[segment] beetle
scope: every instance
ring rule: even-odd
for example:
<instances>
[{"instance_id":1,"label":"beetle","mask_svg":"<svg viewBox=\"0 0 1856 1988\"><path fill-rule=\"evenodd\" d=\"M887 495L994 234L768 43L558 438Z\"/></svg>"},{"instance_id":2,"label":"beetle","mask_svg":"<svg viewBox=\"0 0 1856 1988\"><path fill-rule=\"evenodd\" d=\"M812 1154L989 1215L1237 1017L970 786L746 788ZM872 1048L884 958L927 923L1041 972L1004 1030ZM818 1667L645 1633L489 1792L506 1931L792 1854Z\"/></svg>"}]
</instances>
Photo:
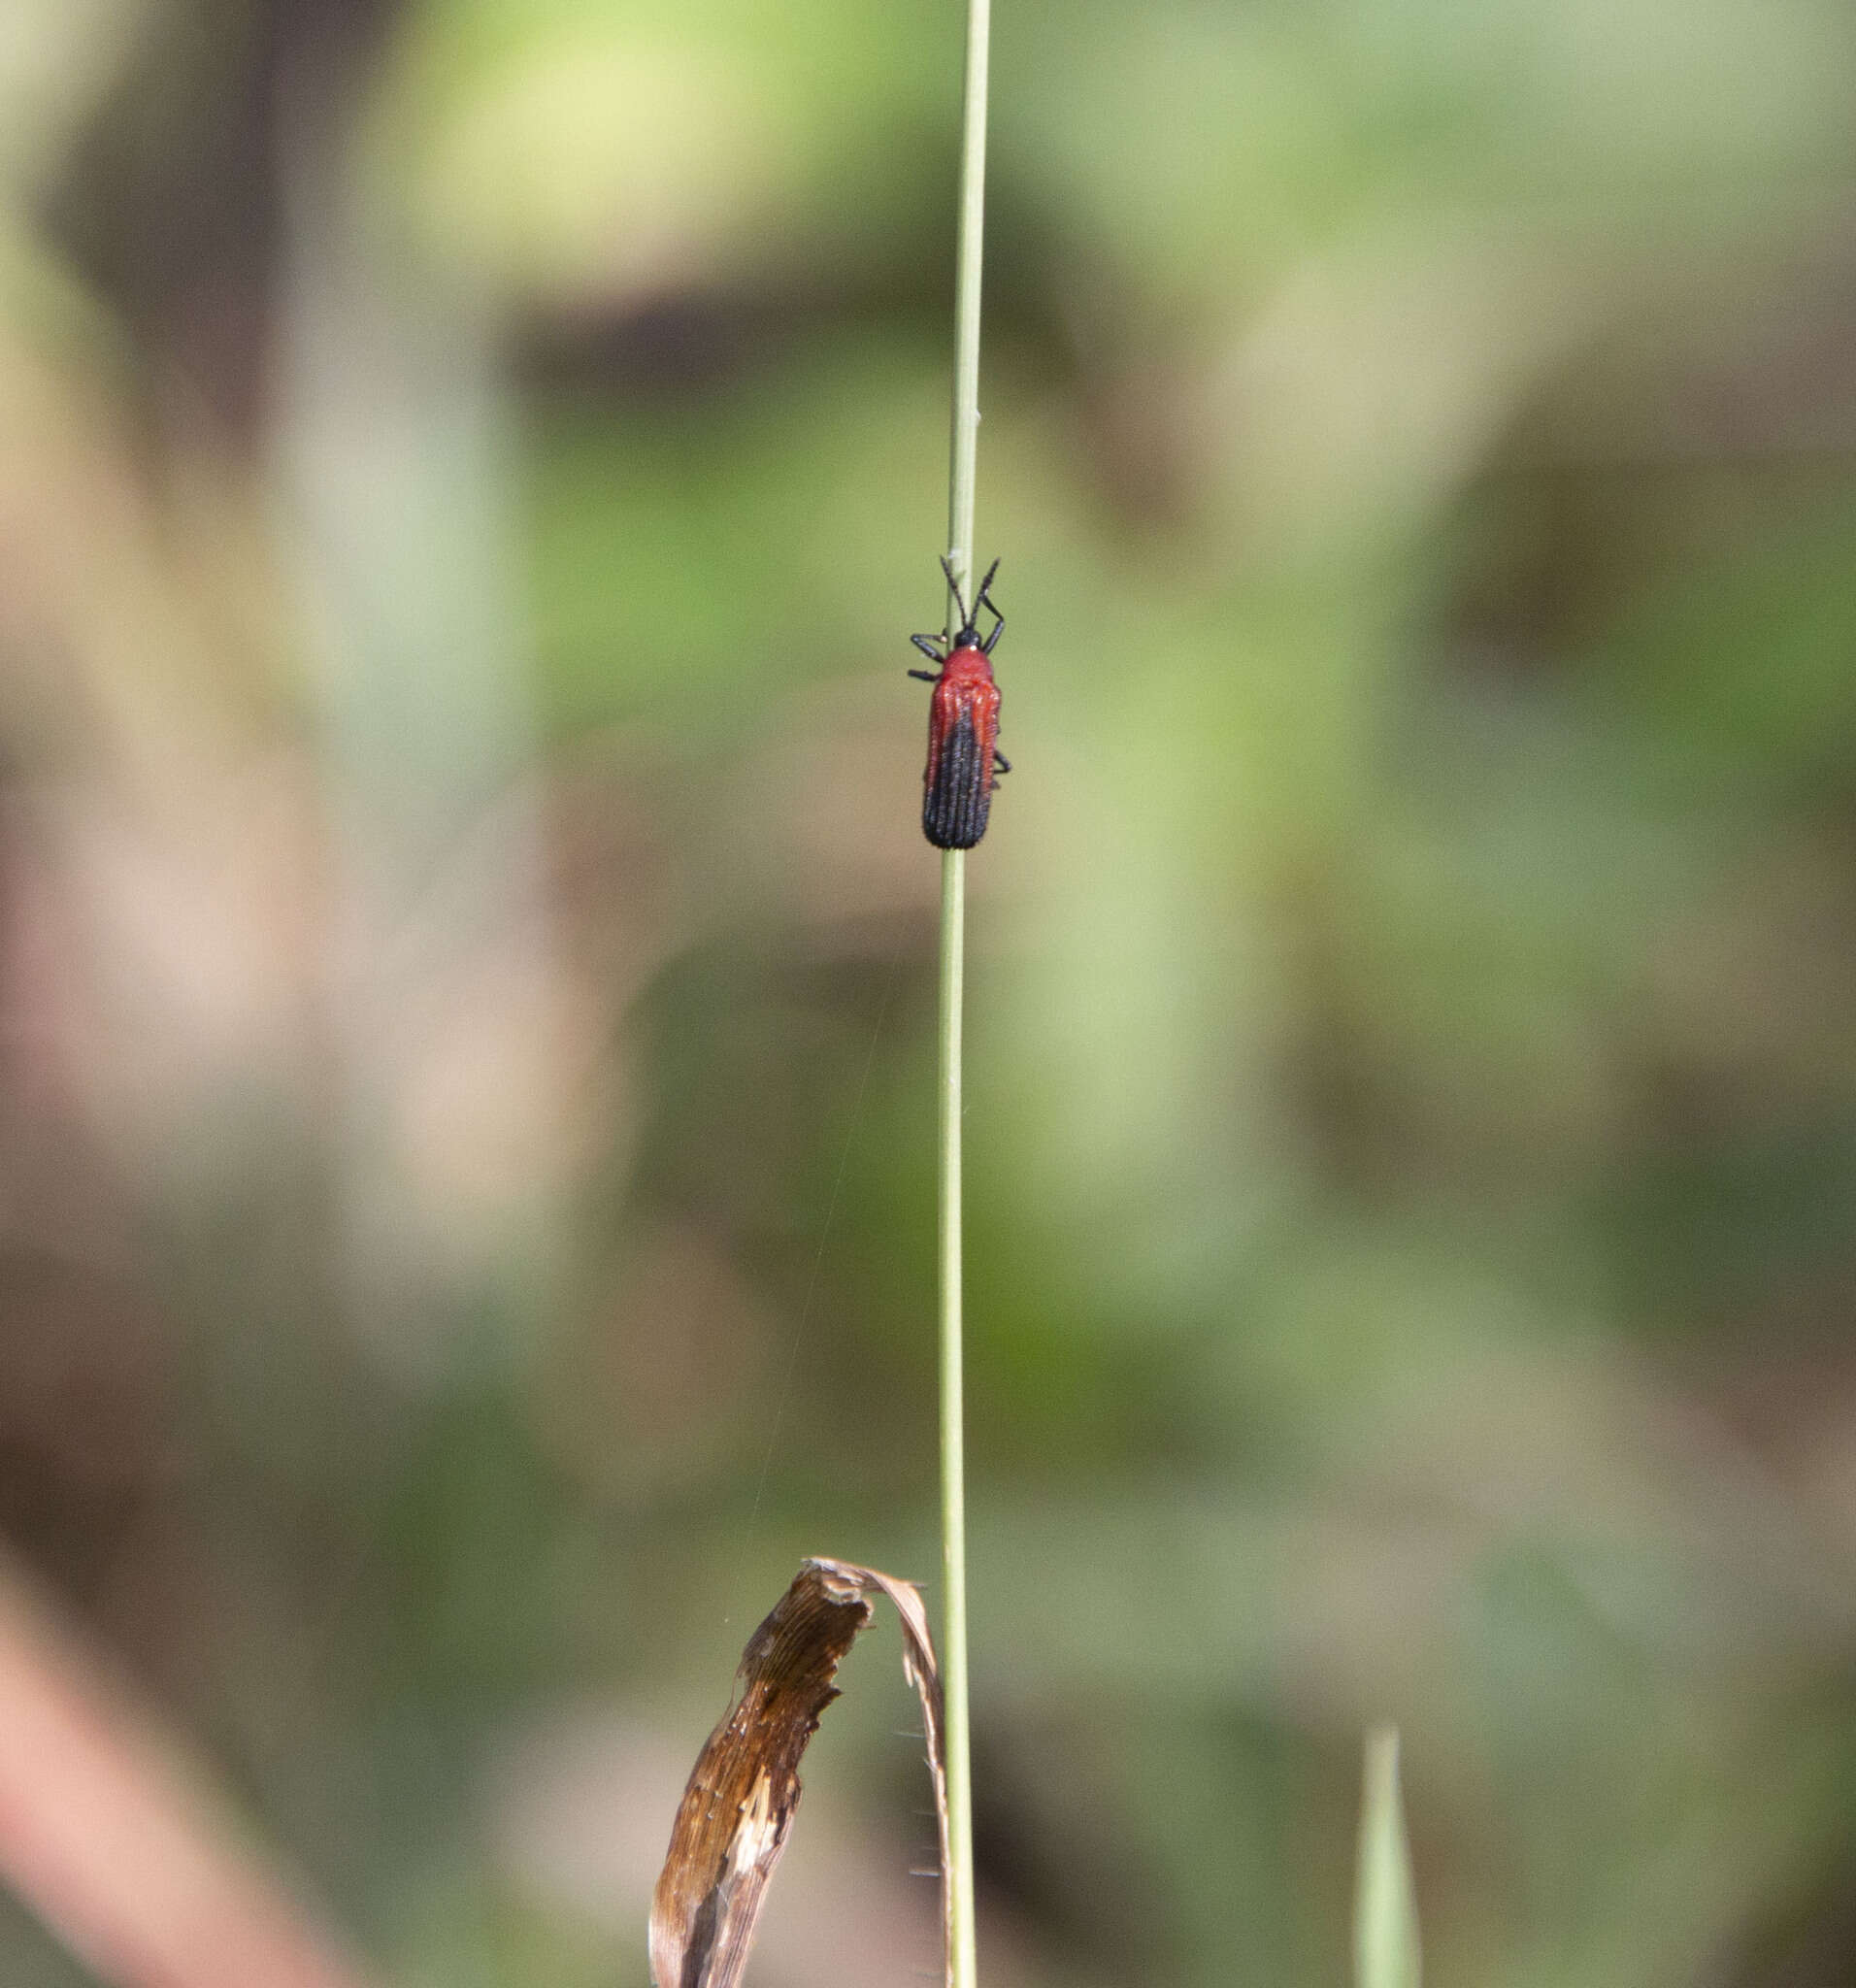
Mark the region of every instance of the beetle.
<instances>
[{"instance_id":1,"label":"beetle","mask_svg":"<svg viewBox=\"0 0 1856 1988\"><path fill-rule=\"evenodd\" d=\"M922 817L923 832L930 843L943 849L969 849L985 834L995 778L1011 770L996 745L1001 697L989 659L1006 620L988 594L1000 561L994 560L968 610L946 556L941 562L960 616L959 626L943 648L936 637L916 633L910 641L938 666L934 672L911 669L909 676L933 683ZM995 626L982 641L976 623L981 609L995 616Z\"/></svg>"}]
</instances>

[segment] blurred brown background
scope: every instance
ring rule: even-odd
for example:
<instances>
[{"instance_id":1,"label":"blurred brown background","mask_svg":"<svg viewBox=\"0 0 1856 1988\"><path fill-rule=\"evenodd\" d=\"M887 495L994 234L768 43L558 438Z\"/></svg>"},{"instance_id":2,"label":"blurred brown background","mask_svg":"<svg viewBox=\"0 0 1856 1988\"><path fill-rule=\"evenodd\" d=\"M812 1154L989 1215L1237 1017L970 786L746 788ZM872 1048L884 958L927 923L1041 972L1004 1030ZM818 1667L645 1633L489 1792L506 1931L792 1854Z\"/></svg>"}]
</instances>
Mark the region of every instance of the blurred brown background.
<instances>
[{"instance_id":1,"label":"blurred brown background","mask_svg":"<svg viewBox=\"0 0 1856 1988\"><path fill-rule=\"evenodd\" d=\"M1441 1988L1833 1988L1856 1977L1856 22L1827 0L1000 0L978 544L1003 557L1006 785L972 871L970 1359L983 1970L996 1988L1308 1988L1343 1981L1360 1731L1401 1722L1430 1979ZM933 1574L932 952L938 864L915 828L925 705L905 636L939 621L960 22L952 0L9 0L0 18L0 1524L17 1587L103 1667L375 1981L414 1988L642 1988L645 1902L677 1795L748 1633L808 1551ZM891 1633L851 1659L753 1971L761 1984L900 1988L935 1959L924 1783ZM70 1988L92 1972L13 1894L0 1904L0 1980ZM6 1877L75 1789L16 1748Z\"/></svg>"}]
</instances>

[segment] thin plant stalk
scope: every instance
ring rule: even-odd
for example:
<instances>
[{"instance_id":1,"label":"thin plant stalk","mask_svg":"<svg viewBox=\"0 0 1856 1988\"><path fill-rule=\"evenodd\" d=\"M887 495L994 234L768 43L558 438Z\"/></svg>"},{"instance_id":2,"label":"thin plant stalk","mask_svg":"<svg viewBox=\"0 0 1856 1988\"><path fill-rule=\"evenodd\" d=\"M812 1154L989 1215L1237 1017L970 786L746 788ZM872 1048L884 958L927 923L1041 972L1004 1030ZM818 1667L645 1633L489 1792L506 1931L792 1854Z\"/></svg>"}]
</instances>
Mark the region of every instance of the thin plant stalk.
<instances>
[{"instance_id":1,"label":"thin plant stalk","mask_svg":"<svg viewBox=\"0 0 1856 1988\"><path fill-rule=\"evenodd\" d=\"M961 1161L962 1039L964 985L965 851L944 851L941 940L939 1096L941 1457L945 1599L943 1647L948 1823L948 1867L945 1873L948 1978L952 1988L977 1988L973 1864L965 1536ZM973 572L990 0L968 0L955 300L955 352L949 480L948 560L951 577L970 596Z\"/></svg>"},{"instance_id":2,"label":"thin plant stalk","mask_svg":"<svg viewBox=\"0 0 1856 1988\"><path fill-rule=\"evenodd\" d=\"M948 554L954 580L969 590L973 572L977 444L979 421L978 397L990 0L968 0L968 14L955 290L955 350L949 488Z\"/></svg>"},{"instance_id":3,"label":"thin plant stalk","mask_svg":"<svg viewBox=\"0 0 1856 1988\"><path fill-rule=\"evenodd\" d=\"M950 1988L976 1988L977 1976L973 1881L970 1733L968 1702L964 1480L961 1176L962 1042L964 960L965 852L944 851L941 941L939 1097L941 1463L945 1605L942 1629L948 1817L945 1912Z\"/></svg>"}]
</instances>

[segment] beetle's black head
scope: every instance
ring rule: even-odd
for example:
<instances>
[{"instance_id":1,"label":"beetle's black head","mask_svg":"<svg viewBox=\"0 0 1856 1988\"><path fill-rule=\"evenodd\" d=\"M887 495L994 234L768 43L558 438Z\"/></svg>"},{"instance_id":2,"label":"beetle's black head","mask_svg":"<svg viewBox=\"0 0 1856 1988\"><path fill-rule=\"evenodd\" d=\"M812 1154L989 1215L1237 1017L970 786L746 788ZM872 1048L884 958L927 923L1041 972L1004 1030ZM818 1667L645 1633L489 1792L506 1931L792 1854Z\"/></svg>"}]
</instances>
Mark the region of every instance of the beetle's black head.
<instances>
[{"instance_id":1,"label":"beetle's black head","mask_svg":"<svg viewBox=\"0 0 1856 1988\"><path fill-rule=\"evenodd\" d=\"M999 614L989 597L989 588L1000 563L996 558L982 580L970 609L963 598L948 558L944 554L941 563L960 616L960 625L948 642L948 652L965 647L988 649L988 642L982 640L977 627L977 615L983 609ZM996 628L991 639L996 640Z\"/></svg>"}]
</instances>

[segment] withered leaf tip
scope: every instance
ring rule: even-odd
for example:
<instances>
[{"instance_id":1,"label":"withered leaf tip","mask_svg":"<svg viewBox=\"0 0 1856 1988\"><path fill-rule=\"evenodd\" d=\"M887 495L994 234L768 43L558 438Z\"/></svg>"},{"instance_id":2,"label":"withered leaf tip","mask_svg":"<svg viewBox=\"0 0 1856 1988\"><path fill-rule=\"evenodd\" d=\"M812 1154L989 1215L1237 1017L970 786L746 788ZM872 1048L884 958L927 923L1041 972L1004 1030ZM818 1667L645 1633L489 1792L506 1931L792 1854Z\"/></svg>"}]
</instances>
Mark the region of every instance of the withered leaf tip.
<instances>
[{"instance_id":1,"label":"withered leaf tip","mask_svg":"<svg viewBox=\"0 0 1856 1988\"><path fill-rule=\"evenodd\" d=\"M655 1988L738 1988L768 1883L783 1850L801 1794L798 1765L826 1706L840 1694L834 1682L839 1663L874 1614L872 1594L882 1593L895 1605L903 1622L906 1670L922 1706L940 1834L945 1915L947 1829L940 1680L921 1594L912 1584L848 1562L810 1559L744 1648L731 1707L703 1747L685 1787L653 1900L649 1930L650 1966Z\"/></svg>"}]
</instances>

